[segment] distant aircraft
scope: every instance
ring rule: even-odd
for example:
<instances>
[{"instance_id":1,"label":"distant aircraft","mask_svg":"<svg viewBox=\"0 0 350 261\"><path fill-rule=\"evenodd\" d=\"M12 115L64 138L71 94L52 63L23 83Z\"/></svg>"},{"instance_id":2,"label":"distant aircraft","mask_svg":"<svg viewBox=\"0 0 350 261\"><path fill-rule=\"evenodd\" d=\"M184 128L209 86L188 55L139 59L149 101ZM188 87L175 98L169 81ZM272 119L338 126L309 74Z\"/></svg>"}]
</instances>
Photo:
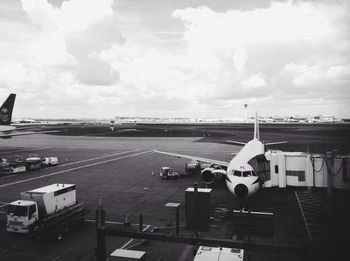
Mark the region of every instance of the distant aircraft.
<instances>
[{"instance_id":1,"label":"distant aircraft","mask_svg":"<svg viewBox=\"0 0 350 261\"><path fill-rule=\"evenodd\" d=\"M31 131L23 132L16 132L16 126L11 126L12 114L16 97L16 94L10 94L6 100L2 105L0 108L0 138L10 138L13 136L28 135L33 134L58 132L59 131L52 130L35 132Z\"/></svg>"},{"instance_id":2,"label":"distant aircraft","mask_svg":"<svg viewBox=\"0 0 350 261\"><path fill-rule=\"evenodd\" d=\"M269 165L264 155L265 151L265 145L286 143L287 142L262 143L259 136L259 124L257 115L256 114L254 128L254 138L247 143L232 141L228 141L228 142L244 146L234 157L230 162L221 161L205 158L167 152L155 150L156 153L159 153L174 156L181 158L185 158L202 162L210 163L212 165L206 168L201 171L201 178L205 184L210 184L214 182L217 176L222 175L225 177L227 186L231 193L240 198L244 199L254 194L259 190L261 182L263 182L266 174L269 170Z\"/></svg>"}]
</instances>

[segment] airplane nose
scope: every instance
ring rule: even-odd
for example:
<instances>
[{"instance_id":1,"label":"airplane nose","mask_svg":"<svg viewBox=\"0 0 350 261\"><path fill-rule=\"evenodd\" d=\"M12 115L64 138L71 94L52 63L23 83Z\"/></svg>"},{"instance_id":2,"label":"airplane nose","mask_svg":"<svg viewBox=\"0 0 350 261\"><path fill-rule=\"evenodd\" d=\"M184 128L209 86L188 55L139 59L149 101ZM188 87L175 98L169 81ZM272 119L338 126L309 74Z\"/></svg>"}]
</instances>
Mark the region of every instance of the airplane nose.
<instances>
[{"instance_id":1,"label":"airplane nose","mask_svg":"<svg viewBox=\"0 0 350 261\"><path fill-rule=\"evenodd\" d=\"M239 197L244 197L248 195L248 189L246 185L242 184L238 184L234 189L235 194Z\"/></svg>"}]
</instances>

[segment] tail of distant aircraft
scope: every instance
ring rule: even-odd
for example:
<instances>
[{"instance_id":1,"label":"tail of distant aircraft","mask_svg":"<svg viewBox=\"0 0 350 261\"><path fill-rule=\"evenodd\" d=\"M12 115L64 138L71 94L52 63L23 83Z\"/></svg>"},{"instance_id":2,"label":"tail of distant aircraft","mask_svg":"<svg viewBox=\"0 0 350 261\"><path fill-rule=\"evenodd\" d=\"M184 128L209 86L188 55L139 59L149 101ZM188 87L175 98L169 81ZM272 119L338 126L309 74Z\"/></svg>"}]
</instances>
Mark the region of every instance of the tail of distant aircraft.
<instances>
[{"instance_id":1,"label":"tail of distant aircraft","mask_svg":"<svg viewBox=\"0 0 350 261\"><path fill-rule=\"evenodd\" d=\"M7 99L2 105L0 108L0 125L10 125L12 117L12 113L16 96L16 94L10 94Z\"/></svg>"}]
</instances>

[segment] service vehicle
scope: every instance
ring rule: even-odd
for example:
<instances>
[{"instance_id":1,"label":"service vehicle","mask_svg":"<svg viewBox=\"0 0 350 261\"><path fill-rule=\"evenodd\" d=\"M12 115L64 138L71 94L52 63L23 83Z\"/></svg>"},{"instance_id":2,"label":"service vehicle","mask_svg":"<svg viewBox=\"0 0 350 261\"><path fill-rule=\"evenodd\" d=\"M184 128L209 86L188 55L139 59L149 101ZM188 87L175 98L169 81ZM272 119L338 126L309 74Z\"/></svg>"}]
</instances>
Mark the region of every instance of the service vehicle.
<instances>
[{"instance_id":1,"label":"service vehicle","mask_svg":"<svg viewBox=\"0 0 350 261\"><path fill-rule=\"evenodd\" d=\"M0 158L0 175L8 175L20 173L26 172L26 166L22 163L11 163L7 161L8 160L4 158Z\"/></svg>"},{"instance_id":2,"label":"service vehicle","mask_svg":"<svg viewBox=\"0 0 350 261\"><path fill-rule=\"evenodd\" d=\"M26 166L24 164L18 163L13 163L10 165L11 173L11 174L15 174L22 173L26 172Z\"/></svg>"},{"instance_id":3,"label":"service vehicle","mask_svg":"<svg viewBox=\"0 0 350 261\"><path fill-rule=\"evenodd\" d=\"M58 165L58 158L56 157L46 157L41 159L41 164L44 166L53 166Z\"/></svg>"},{"instance_id":4,"label":"service vehicle","mask_svg":"<svg viewBox=\"0 0 350 261\"><path fill-rule=\"evenodd\" d=\"M179 173L174 171L173 170L172 168L168 167L161 167L160 172L160 177L164 179L171 178L177 178L179 177Z\"/></svg>"},{"instance_id":5,"label":"service vehicle","mask_svg":"<svg viewBox=\"0 0 350 261\"><path fill-rule=\"evenodd\" d=\"M243 261L244 255L244 250L242 249L230 248L217 247L203 246L199 246L199 248L195 256L194 261L209 261L213 260L222 261Z\"/></svg>"},{"instance_id":6,"label":"service vehicle","mask_svg":"<svg viewBox=\"0 0 350 261\"><path fill-rule=\"evenodd\" d=\"M196 160L194 160L190 161L191 162L185 164L185 173L190 174L200 174L201 170L201 166L200 162Z\"/></svg>"},{"instance_id":7,"label":"service vehicle","mask_svg":"<svg viewBox=\"0 0 350 261\"><path fill-rule=\"evenodd\" d=\"M28 191L20 193L20 200L17 200L8 204L7 209L7 220L6 229L8 232L23 233L23 234L34 233L35 237L40 238L52 237L54 238L61 239L64 233L68 231L73 226L77 224L83 223L85 216L89 211L83 206L83 203L78 203L76 199L76 186L73 184L53 184L51 185Z\"/></svg>"},{"instance_id":8,"label":"service vehicle","mask_svg":"<svg viewBox=\"0 0 350 261\"><path fill-rule=\"evenodd\" d=\"M27 171L30 170L40 169L42 164L41 158L40 158L37 156L35 156L31 155L30 157L26 158L24 162L26 166Z\"/></svg>"}]
</instances>

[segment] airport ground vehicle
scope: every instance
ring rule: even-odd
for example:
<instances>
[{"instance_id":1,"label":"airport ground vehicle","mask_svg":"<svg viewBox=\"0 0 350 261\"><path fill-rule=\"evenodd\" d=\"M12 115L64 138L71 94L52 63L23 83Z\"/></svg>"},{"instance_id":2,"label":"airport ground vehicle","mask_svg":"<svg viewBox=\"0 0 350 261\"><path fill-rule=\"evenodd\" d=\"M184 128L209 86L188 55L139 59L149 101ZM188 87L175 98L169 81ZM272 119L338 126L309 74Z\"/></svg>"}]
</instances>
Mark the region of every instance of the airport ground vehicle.
<instances>
[{"instance_id":1,"label":"airport ground vehicle","mask_svg":"<svg viewBox=\"0 0 350 261\"><path fill-rule=\"evenodd\" d=\"M20 193L21 199L10 203L7 207L7 223L6 227L7 231L11 232L27 234L33 232L37 238L42 238L51 237L61 239L64 233L68 231L72 226L83 222L85 216L89 211L83 207L83 203L78 203L76 200L76 188L74 184L53 184L51 185Z\"/></svg>"},{"instance_id":2,"label":"airport ground vehicle","mask_svg":"<svg viewBox=\"0 0 350 261\"><path fill-rule=\"evenodd\" d=\"M24 160L26 167L27 170L31 170L40 169L42 164L41 159L38 155L34 154L30 154L29 157Z\"/></svg>"},{"instance_id":3,"label":"airport ground vehicle","mask_svg":"<svg viewBox=\"0 0 350 261\"><path fill-rule=\"evenodd\" d=\"M44 166L53 166L58 165L58 158L56 157L46 157L41 159L41 164Z\"/></svg>"},{"instance_id":4,"label":"airport ground vehicle","mask_svg":"<svg viewBox=\"0 0 350 261\"><path fill-rule=\"evenodd\" d=\"M236 261L243 261L244 251L243 249L228 248L218 247L200 246L195 256L194 261L208 261L212 260L223 261L227 260Z\"/></svg>"},{"instance_id":5,"label":"airport ground vehicle","mask_svg":"<svg viewBox=\"0 0 350 261\"><path fill-rule=\"evenodd\" d=\"M4 158L0 158L0 176L3 175L7 175L21 173L26 172L26 166L22 163L11 163L7 161L8 160Z\"/></svg>"},{"instance_id":6,"label":"airport ground vehicle","mask_svg":"<svg viewBox=\"0 0 350 261\"><path fill-rule=\"evenodd\" d=\"M160 172L160 177L164 179L171 178L177 178L179 177L179 173L175 172L172 168L168 167L161 167Z\"/></svg>"},{"instance_id":7,"label":"airport ground vehicle","mask_svg":"<svg viewBox=\"0 0 350 261\"><path fill-rule=\"evenodd\" d=\"M189 174L200 174L201 170L201 166L200 162L196 160L192 160L191 162L185 164L185 172Z\"/></svg>"}]
</instances>

